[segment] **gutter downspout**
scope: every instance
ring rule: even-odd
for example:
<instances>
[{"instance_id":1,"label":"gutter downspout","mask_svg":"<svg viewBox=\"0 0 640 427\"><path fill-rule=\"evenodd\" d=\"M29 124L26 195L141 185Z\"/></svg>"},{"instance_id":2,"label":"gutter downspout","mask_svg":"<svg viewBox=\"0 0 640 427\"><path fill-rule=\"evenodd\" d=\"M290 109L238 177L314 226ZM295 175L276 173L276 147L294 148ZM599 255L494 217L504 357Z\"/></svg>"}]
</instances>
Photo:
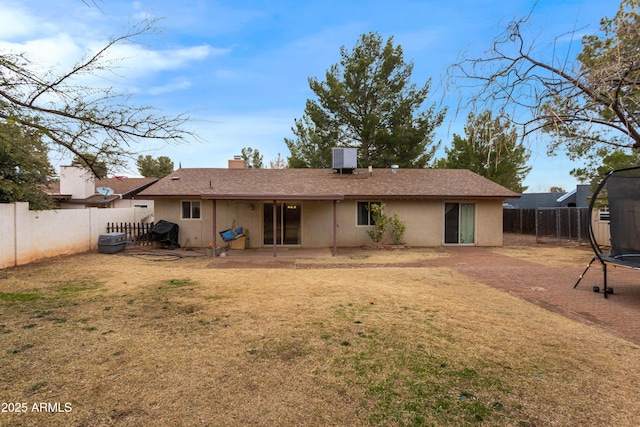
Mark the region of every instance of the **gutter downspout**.
<instances>
[{"instance_id":1,"label":"gutter downspout","mask_svg":"<svg viewBox=\"0 0 640 427\"><path fill-rule=\"evenodd\" d=\"M217 202L215 199L211 201L213 205L212 208L213 213L212 228L213 228L212 233L212 239L211 241L213 245L213 248L210 248L214 251L213 254L215 257L215 250L217 247Z\"/></svg>"},{"instance_id":2,"label":"gutter downspout","mask_svg":"<svg viewBox=\"0 0 640 427\"><path fill-rule=\"evenodd\" d=\"M337 200L334 199L333 202L333 256L335 257L337 254Z\"/></svg>"}]
</instances>

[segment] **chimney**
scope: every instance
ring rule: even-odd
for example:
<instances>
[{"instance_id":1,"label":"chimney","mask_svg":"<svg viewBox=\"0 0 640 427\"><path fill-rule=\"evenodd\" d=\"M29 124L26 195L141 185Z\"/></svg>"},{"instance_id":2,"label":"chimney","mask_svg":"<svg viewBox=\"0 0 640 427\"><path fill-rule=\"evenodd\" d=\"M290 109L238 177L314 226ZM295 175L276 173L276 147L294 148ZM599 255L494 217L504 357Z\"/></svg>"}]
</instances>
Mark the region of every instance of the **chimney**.
<instances>
[{"instance_id":1,"label":"chimney","mask_svg":"<svg viewBox=\"0 0 640 427\"><path fill-rule=\"evenodd\" d=\"M247 163L246 161L242 159L242 156L237 155L232 159L228 160L228 169L246 169L248 168Z\"/></svg>"}]
</instances>

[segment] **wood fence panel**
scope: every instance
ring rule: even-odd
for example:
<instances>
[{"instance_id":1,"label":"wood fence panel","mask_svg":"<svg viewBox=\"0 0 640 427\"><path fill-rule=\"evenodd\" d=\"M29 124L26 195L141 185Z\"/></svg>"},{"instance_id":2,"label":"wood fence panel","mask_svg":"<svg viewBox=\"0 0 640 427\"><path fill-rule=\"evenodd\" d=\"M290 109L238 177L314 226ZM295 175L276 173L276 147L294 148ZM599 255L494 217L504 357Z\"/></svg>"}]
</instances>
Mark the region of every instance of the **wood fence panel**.
<instances>
[{"instance_id":1,"label":"wood fence panel","mask_svg":"<svg viewBox=\"0 0 640 427\"><path fill-rule=\"evenodd\" d=\"M154 223L124 223L107 223L107 232L117 232L126 234L129 241L136 246L148 246L154 242L150 242L148 237L150 232L153 227Z\"/></svg>"}]
</instances>

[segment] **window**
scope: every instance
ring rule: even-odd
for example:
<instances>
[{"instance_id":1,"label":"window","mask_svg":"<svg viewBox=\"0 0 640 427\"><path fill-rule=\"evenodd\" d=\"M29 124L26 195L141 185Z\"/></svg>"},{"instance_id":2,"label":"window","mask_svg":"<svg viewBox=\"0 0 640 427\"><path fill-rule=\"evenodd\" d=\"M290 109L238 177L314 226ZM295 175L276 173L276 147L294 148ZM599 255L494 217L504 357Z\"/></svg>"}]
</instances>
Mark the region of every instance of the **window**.
<instances>
[{"instance_id":1,"label":"window","mask_svg":"<svg viewBox=\"0 0 640 427\"><path fill-rule=\"evenodd\" d=\"M302 203L288 202L286 203L276 203L276 230L275 230L276 244L281 245L301 245L301 217ZM273 228L274 218L274 207L272 203L264 203L263 218L264 222L263 229L263 241L264 245L272 245L274 236Z\"/></svg>"},{"instance_id":2,"label":"window","mask_svg":"<svg viewBox=\"0 0 640 427\"><path fill-rule=\"evenodd\" d=\"M599 221L606 221L606 222L610 221L610 216L609 207L607 206L599 209Z\"/></svg>"},{"instance_id":3,"label":"window","mask_svg":"<svg viewBox=\"0 0 640 427\"><path fill-rule=\"evenodd\" d=\"M201 219L200 201L182 201L182 219Z\"/></svg>"},{"instance_id":4,"label":"window","mask_svg":"<svg viewBox=\"0 0 640 427\"><path fill-rule=\"evenodd\" d=\"M445 226L445 244L469 244L474 243L475 227L475 205L472 203L445 203L445 212L444 216Z\"/></svg>"},{"instance_id":5,"label":"window","mask_svg":"<svg viewBox=\"0 0 640 427\"><path fill-rule=\"evenodd\" d=\"M376 225L371 216L371 212L370 207L372 205L381 205L381 202L357 202L357 226L371 226Z\"/></svg>"}]
</instances>

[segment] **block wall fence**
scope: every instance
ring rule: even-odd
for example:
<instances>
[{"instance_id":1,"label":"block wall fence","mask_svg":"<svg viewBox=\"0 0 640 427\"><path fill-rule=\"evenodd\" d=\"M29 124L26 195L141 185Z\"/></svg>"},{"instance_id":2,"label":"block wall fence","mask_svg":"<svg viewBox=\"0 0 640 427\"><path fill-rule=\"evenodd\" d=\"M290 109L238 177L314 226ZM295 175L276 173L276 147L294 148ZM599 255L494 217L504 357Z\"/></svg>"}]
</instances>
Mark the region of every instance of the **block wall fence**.
<instances>
[{"instance_id":1,"label":"block wall fence","mask_svg":"<svg viewBox=\"0 0 640 427\"><path fill-rule=\"evenodd\" d=\"M0 269L15 266L22 265L45 258L97 250L99 236L107 232L107 222L139 222L144 218L153 214L153 209L136 207L132 208L117 208L101 209L97 208L79 209L68 209L37 211L29 210L28 203L0 203Z\"/></svg>"}]
</instances>

